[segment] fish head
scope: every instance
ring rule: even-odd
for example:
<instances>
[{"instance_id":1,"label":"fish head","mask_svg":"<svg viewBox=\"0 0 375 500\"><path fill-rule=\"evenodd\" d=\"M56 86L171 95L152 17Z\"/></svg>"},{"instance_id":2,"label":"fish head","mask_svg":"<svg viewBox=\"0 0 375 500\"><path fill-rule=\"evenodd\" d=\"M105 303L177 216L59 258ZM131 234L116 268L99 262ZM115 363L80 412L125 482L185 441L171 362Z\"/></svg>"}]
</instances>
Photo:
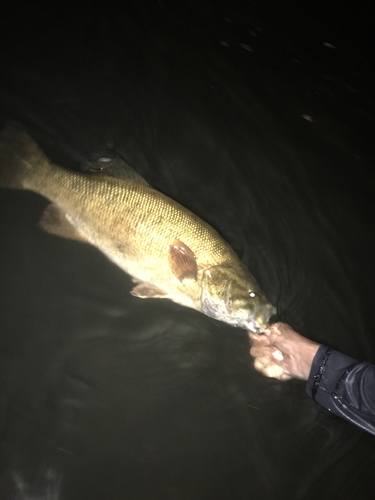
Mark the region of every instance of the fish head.
<instances>
[{"instance_id":1,"label":"fish head","mask_svg":"<svg viewBox=\"0 0 375 500\"><path fill-rule=\"evenodd\" d=\"M242 266L237 268L225 265L219 265L207 269L203 272L202 279L201 311L205 314L216 319L223 321L235 326L251 330L256 333L261 333L266 327L270 317L276 313L276 309L267 299L259 287L254 277Z\"/></svg>"}]
</instances>

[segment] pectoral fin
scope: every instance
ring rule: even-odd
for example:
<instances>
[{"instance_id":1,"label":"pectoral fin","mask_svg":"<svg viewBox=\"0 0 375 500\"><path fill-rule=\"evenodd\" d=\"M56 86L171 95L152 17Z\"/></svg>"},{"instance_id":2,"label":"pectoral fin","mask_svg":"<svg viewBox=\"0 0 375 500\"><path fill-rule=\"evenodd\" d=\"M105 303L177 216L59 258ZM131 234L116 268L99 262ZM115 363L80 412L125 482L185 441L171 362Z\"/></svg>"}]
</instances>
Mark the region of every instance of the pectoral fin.
<instances>
[{"instance_id":1,"label":"pectoral fin","mask_svg":"<svg viewBox=\"0 0 375 500\"><path fill-rule=\"evenodd\" d=\"M83 242L87 242L86 238L79 230L74 227L68 219L66 213L62 210L55 204L51 204L46 207L43 213L38 225L45 231L51 234L66 238L71 239L77 240Z\"/></svg>"},{"instance_id":2,"label":"pectoral fin","mask_svg":"<svg viewBox=\"0 0 375 500\"><path fill-rule=\"evenodd\" d=\"M139 283L132 289L130 293L135 296L141 298L164 298L169 294L163 290L159 288L149 284L140 282L142 283Z\"/></svg>"},{"instance_id":3,"label":"pectoral fin","mask_svg":"<svg viewBox=\"0 0 375 500\"><path fill-rule=\"evenodd\" d=\"M186 245L179 240L175 240L173 244L169 248L168 259L170 268L175 277L181 282L185 279L197 279L197 264L195 255L191 249Z\"/></svg>"}]
</instances>

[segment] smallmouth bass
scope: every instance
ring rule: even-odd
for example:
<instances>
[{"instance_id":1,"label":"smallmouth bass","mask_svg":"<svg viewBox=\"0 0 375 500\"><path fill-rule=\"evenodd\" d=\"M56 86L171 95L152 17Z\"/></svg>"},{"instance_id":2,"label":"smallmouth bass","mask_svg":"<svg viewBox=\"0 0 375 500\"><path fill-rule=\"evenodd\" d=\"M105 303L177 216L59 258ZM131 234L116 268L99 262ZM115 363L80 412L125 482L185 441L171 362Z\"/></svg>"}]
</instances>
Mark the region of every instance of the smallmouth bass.
<instances>
[{"instance_id":1,"label":"smallmouth bass","mask_svg":"<svg viewBox=\"0 0 375 500\"><path fill-rule=\"evenodd\" d=\"M129 166L115 159L104 164L104 173L84 173L67 170L51 162L22 127L13 123L7 126L0 136L0 183L2 187L31 190L47 198L52 202L45 210L40 221L40 226L49 233L90 243L96 247L112 261L133 278L135 285L131 293L139 298L166 298L229 324L261 333L276 310L261 291L255 279L243 264L228 243L207 223L172 199L154 189Z\"/></svg>"}]
</instances>

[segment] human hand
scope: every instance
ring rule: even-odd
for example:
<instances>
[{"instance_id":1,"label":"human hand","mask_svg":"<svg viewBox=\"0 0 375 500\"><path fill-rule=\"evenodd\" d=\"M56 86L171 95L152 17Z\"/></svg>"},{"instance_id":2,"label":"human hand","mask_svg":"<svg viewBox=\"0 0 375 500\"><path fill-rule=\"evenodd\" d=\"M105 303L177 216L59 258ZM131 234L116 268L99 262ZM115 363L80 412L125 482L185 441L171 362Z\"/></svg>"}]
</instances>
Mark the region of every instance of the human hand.
<instances>
[{"instance_id":1,"label":"human hand","mask_svg":"<svg viewBox=\"0 0 375 500\"><path fill-rule=\"evenodd\" d=\"M269 326L261 336L250 331L248 333L252 346L249 353L255 358L254 363L254 367L266 376L275 378L284 381L294 378L307 380L309 376L313 359L320 345L302 336L292 329L289 325L280 322Z\"/></svg>"}]
</instances>

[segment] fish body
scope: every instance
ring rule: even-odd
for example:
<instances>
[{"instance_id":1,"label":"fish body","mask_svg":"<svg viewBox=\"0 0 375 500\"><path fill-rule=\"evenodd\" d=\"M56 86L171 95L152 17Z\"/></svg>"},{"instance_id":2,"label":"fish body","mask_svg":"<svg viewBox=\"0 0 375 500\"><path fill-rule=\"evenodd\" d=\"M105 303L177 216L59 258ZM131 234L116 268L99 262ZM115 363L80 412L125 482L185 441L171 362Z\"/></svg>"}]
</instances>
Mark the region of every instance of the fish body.
<instances>
[{"instance_id":1,"label":"fish body","mask_svg":"<svg viewBox=\"0 0 375 500\"><path fill-rule=\"evenodd\" d=\"M104 173L84 173L69 171L51 162L25 131L17 125L11 123L2 133L0 141L0 186L31 190L52 201L43 214L40 223L41 227L50 233L87 242L95 246L124 271L130 275L136 284L131 294L143 298L166 298L233 325L259 332L263 330L269 319L276 311L261 291L256 281L229 245L211 226L175 201L151 187L132 169L124 163L121 176L108 175ZM104 166L104 172L116 171L116 159Z\"/></svg>"}]
</instances>

